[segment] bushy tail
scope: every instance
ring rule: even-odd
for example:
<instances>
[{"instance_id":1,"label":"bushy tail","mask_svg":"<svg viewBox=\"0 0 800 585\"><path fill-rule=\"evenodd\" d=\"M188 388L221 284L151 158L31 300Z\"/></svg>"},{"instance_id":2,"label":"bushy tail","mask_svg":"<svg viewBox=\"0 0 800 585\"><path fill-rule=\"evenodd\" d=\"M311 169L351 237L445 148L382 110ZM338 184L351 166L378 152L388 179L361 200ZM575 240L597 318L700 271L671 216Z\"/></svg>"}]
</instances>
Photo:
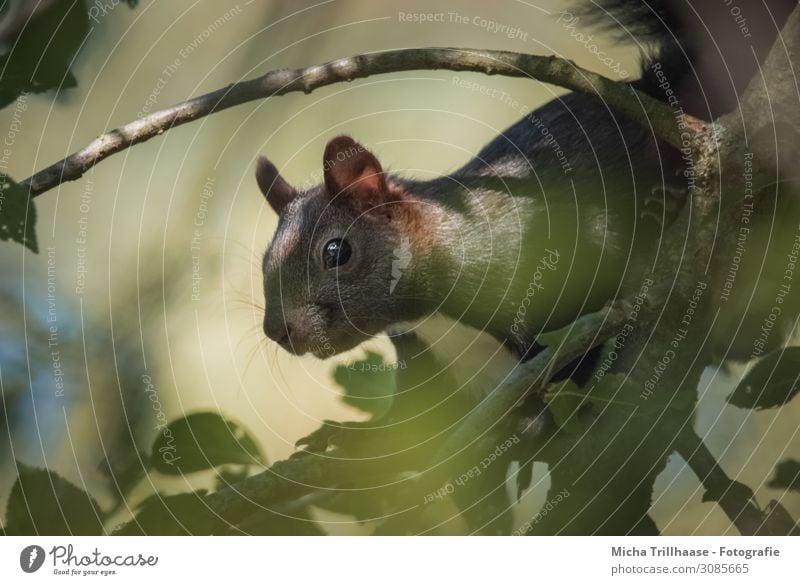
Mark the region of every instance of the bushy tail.
<instances>
[{"instance_id":1,"label":"bushy tail","mask_svg":"<svg viewBox=\"0 0 800 585\"><path fill-rule=\"evenodd\" d=\"M572 11L594 30L608 34L617 41L639 47L643 55L641 79L636 84L638 88L664 100L662 82L665 77L677 94L685 111L706 119L712 119L737 107L738 99L776 39L781 27L798 0L771 0L767 3L738 0L711 1L705 0L578 0ZM657 62L661 73L657 76L651 66Z\"/></svg>"}]
</instances>

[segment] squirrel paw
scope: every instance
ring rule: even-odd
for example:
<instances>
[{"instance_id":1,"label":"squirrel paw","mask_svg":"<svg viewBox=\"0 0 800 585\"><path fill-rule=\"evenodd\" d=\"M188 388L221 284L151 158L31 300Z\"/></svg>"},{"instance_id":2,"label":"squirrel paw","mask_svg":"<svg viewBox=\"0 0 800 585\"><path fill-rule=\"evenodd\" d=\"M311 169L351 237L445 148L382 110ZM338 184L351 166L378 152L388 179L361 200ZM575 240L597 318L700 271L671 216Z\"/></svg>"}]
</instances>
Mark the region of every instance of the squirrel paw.
<instances>
[{"instance_id":1,"label":"squirrel paw","mask_svg":"<svg viewBox=\"0 0 800 585\"><path fill-rule=\"evenodd\" d=\"M640 213L640 219L650 218L663 227L669 225L674 218L684 205L687 195L687 189L684 187L666 184L658 184L651 187L651 194L644 199L644 208Z\"/></svg>"},{"instance_id":2,"label":"squirrel paw","mask_svg":"<svg viewBox=\"0 0 800 585\"><path fill-rule=\"evenodd\" d=\"M346 422L338 422L325 420L321 427L296 442L294 447L301 448L308 452L323 453L331 448L345 444L350 439L355 439L364 437L358 431L368 430L371 425L367 422L352 421Z\"/></svg>"}]
</instances>

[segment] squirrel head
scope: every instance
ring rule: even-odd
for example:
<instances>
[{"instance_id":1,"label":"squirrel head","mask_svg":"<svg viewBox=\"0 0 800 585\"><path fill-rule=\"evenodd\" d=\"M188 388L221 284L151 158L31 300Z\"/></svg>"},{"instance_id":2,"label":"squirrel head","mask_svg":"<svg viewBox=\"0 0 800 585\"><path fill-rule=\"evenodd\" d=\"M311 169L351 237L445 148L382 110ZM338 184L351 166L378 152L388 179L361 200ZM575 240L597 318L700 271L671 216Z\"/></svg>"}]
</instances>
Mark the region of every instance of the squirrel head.
<instances>
[{"instance_id":1,"label":"squirrel head","mask_svg":"<svg viewBox=\"0 0 800 585\"><path fill-rule=\"evenodd\" d=\"M258 160L256 174L257 182L268 203L279 216L278 227L263 259L263 276L266 305L263 327L265 334L289 352L298 355L309 352L322 359L350 349L396 322L407 320L416 312L424 311L424 304L416 296L412 262L421 226L419 205L415 205L399 182L388 178L377 158L363 146L347 136L339 136L328 143L323 156L323 183L307 190L296 190L283 179L274 164L262 157Z\"/></svg>"}]
</instances>

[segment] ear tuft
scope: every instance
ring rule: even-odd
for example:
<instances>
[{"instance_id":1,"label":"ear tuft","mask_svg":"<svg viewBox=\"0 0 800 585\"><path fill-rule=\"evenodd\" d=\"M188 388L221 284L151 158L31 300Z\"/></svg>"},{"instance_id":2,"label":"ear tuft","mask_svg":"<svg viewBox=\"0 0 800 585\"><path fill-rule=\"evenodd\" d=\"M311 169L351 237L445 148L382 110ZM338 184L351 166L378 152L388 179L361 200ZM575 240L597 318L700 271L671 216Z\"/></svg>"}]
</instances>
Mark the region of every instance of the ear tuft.
<instances>
[{"instance_id":1,"label":"ear tuft","mask_svg":"<svg viewBox=\"0 0 800 585\"><path fill-rule=\"evenodd\" d=\"M260 156L257 161L256 172L256 179L259 187L270 205L276 213L281 214L283 210L297 195L297 191L292 187L283 179L278 170L267 158Z\"/></svg>"},{"instance_id":2,"label":"ear tuft","mask_svg":"<svg viewBox=\"0 0 800 585\"><path fill-rule=\"evenodd\" d=\"M323 164L325 185L329 196L334 199L341 198L364 211L391 199L382 167L377 158L363 146L348 136L339 136L329 142L325 150Z\"/></svg>"}]
</instances>

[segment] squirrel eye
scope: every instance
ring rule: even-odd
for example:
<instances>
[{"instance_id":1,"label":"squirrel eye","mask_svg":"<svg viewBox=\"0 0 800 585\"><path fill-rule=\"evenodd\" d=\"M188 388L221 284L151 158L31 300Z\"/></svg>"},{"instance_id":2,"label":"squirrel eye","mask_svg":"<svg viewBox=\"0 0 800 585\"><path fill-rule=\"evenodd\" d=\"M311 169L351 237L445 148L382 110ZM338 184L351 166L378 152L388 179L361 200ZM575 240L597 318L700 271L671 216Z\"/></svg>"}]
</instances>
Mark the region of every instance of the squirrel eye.
<instances>
[{"instance_id":1,"label":"squirrel eye","mask_svg":"<svg viewBox=\"0 0 800 585\"><path fill-rule=\"evenodd\" d=\"M334 239L326 243L322 252L323 263L326 269L330 269L347 263L351 256L351 248L347 241L343 239Z\"/></svg>"}]
</instances>

